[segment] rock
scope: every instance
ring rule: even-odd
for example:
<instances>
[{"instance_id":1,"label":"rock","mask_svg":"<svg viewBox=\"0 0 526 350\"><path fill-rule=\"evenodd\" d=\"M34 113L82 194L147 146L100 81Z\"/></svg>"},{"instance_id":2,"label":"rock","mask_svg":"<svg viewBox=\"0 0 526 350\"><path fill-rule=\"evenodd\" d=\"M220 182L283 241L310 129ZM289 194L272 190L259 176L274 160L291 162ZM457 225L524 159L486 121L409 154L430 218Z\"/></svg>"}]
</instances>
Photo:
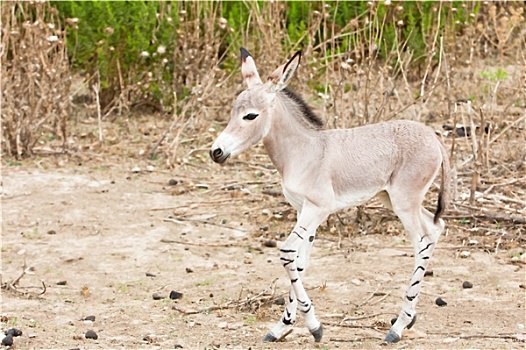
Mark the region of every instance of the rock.
<instances>
[{"instance_id":1,"label":"rock","mask_svg":"<svg viewBox=\"0 0 526 350\"><path fill-rule=\"evenodd\" d=\"M88 330L85 335L85 338L88 339L94 339L94 340L98 339L98 336L95 331L91 330Z\"/></svg>"},{"instance_id":2,"label":"rock","mask_svg":"<svg viewBox=\"0 0 526 350\"><path fill-rule=\"evenodd\" d=\"M277 246L277 244L275 240L268 240L263 243L263 245L266 247L273 248Z\"/></svg>"},{"instance_id":3,"label":"rock","mask_svg":"<svg viewBox=\"0 0 526 350\"><path fill-rule=\"evenodd\" d=\"M279 305L285 305L285 298L281 297L279 298L278 298L274 300L274 304Z\"/></svg>"},{"instance_id":4,"label":"rock","mask_svg":"<svg viewBox=\"0 0 526 350\"><path fill-rule=\"evenodd\" d=\"M14 328L9 329L6 333L7 335L11 334L13 337L17 337L22 335L22 331L18 329Z\"/></svg>"},{"instance_id":5,"label":"rock","mask_svg":"<svg viewBox=\"0 0 526 350\"><path fill-rule=\"evenodd\" d=\"M185 270L187 273L193 273L193 269L187 267Z\"/></svg>"},{"instance_id":6,"label":"rock","mask_svg":"<svg viewBox=\"0 0 526 350\"><path fill-rule=\"evenodd\" d=\"M179 292L175 291L171 291L169 296L171 300L181 299L183 296L183 294Z\"/></svg>"},{"instance_id":7,"label":"rock","mask_svg":"<svg viewBox=\"0 0 526 350\"><path fill-rule=\"evenodd\" d=\"M178 181L174 179L170 179L168 182L169 187L170 186L174 186L178 184Z\"/></svg>"},{"instance_id":8,"label":"rock","mask_svg":"<svg viewBox=\"0 0 526 350\"><path fill-rule=\"evenodd\" d=\"M473 287L473 284L471 282L465 281L464 283L463 281L462 287L465 289L469 289Z\"/></svg>"},{"instance_id":9,"label":"rock","mask_svg":"<svg viewBox=\"0 0 526 350\"><path fill-rule=\"evenodd\" d=\"M82 320L87 321L89 321L94 322L96 318L95 316L91 315L86 317Z\"/></svg>"},{"instance_id":10,"label":"rock","mask_svg":"<svg viewBox=\"0 0 526 350\"><path fill-rule=\"evenodd\" d=\"M51 230L47 231L47 234L50 235L55 235L56 233L56 231L54 230Z\"/></svg>"},{"instance_id":11,"label":"rock","mask_svg":"<svg viewBox=\"0 0 526 350\"><path fill-rule=\"evenodd\" d=\"M131 170L132 173L139 173L141 172L141 168L139 167L133 167Z\"/></svg>"},{"instance_id":12,"label":"rock","mask_svg":"<svg viewBox=\"0 0 526 350\"><path fill-rule=\"evenodd\" d=\"M156 275L152 273L146 272L146 276L149 277L156 277Z\"/></svg>"},{"instance_id":13,"label":"rock","mask_svg":"<svg viewBox=\"0 0 526 350\"><path fill-rule=\"evenodd\" d=\"M61 280L63 281L59 281L55 284L63 286L67 285L67 281L65 280Z\"/></svg>"},{"instance_id":14,"label":"rock","mask_svg":"<svg viewBox=\"0 0 526 350\"><path fill-rule=\"evenodd\" d=\"M466 258L470 256L472 254L468 251L463 251L460 253L460 257L462 258Z\"/></svg>"},{"instance_id":15,"label":"rock","mask_svg":"<svg viewBox=\"0 0 526 350\"><path fill-rule=\"evenodd\" d=\"M13 345L13 335L11 334L7 334L7 336L2 339L2 345L11 346Z\"/></svg>"},{"instance_id":16,"label":"rock","mask_svg":"<svg viewBox=\"0 0 526 350\"><path fill-rule=\"evenodd\" d=\"M435 305L441 306L445 306L447 305L447 301L446 303L442 298L438 297L440 298L437 298L435 302L437 304Z\"/></svg>"},{"instance_id":17,"label":"rock","mask_svg":"<svg viewBox=\"0 0 526 350\"><path fill-rule=\"evenodd\" d=\"M157 293L153 293L152 298L155 300L160 300L165 298L161 295Z\"/></svg>"}]
</instances>

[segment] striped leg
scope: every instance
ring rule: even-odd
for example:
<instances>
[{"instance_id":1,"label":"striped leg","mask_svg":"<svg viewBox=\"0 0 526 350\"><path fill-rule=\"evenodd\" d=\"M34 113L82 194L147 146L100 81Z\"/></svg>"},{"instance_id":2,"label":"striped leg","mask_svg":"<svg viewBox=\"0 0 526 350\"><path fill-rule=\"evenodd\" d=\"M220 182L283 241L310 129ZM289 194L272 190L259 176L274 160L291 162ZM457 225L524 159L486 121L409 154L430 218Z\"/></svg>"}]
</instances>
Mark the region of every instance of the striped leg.
<instances>
[{"instance_id":1,"label":"striped leg","mask_svg":"<svg viewBox=\"0 0 526 350\"><path fill-rule=\"evenodd\" d=\"M421 206L416 212L406 211L397 213L412 240L414 247L415 265L409 286L406 292L403 307L396 321L392 326L388 334L385 339L386 342L398 342L401 338L402 333L405 328L411 328L416 318L416 307L424 275L439 237L443 230L444 226L444 222L440 219L437 224L433 224L433 215Z\"/></svg>"},{"instance_id":2,"label":"striped leg","mask_svg":"<svg viewBox=\"0 0 526 350\"><path fill-rule=\"evenodd\" d=\"M307 327L317 342L321 340L322 334L322 327L320 322L316 318L314 311L314 307L304 288L302 281L303 276L308 263L310 251L317 227L326 219L327 215L321 211L314 207L304 207L296 225L294 229L285 242L280 250L280 259L284 267L291 282L291 289L288 302L282 317L278 323L267 334L262 341L266 342L270 342L278 340L290 333L292 325L295 321L297 308L303 314Z\"/></svg>"}]
</instances>

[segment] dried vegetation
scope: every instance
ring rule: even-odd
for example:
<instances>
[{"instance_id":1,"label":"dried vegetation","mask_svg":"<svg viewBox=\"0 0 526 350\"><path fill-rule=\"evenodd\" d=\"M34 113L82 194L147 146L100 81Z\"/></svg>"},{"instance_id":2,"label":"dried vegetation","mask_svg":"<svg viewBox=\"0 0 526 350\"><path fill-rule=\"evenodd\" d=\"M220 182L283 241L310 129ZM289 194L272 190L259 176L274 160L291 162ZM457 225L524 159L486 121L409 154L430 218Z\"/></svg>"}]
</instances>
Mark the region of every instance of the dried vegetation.
<instances>
[{"instance_id":1,"label":"dried vegetation","mask_svg":"<svg viewBox=\"0 0 526 350\"><path fill-rule=\"evenodd\" d=\"M180 191L200 191L203 187L191 186L206 181L209 193L218 199L232 197L232 190L254 186L258 187L270 216L287 211L287 206L264 193L279 192L277 175L260 147L254 148L250 157L241 157L231 165L253 180L237 180L228 185L192 174L216 172L207 157L208 146L227 121L232 100L242 88L237 67L239 45L243 45L253 54L264 75L295 51L303 49L303 64L293 84L326 120L328 127L349 127L398 118L412 119L427 123L440 131L450 151L456 174L455 202L450 214L451 224L475 236L507 239L514 244L524 244L526 162L526 83L525 14L522 2L436 2L430 7L421 2L415 5L421 13L426 12L426 24L414 24L403 2L368 3L361 14L343 26L337 25L336 17L348 6L345 2L314 3L302 22L303 29L292 36L287 4L276 2L245 3L249 21L241 28L233 27L230 20L222 17L223 2L174 2L161 5L157 17L159 25L152 35L151 45L127 72L122 70L117 56L110 62L115 66L112 88L108 90L101 81L100 64L84 75L72 70L65 42L77 28L76 18L60 19L55 8L47 2L9 2L2 5L2 151L7 163L33 155L64 155L59 158L44 158L40 164L63 164L68 161L89 162L119 161L126 157L151 166L174 169L188 175L188 186ZM365 218L372 213L388 214L372 203L366 211L361 208L329 221L328 229L341 235L375 229ZM173 47L165 48L156 39L161 25L173 25ZM421 31L419 50L414 49L414 31ZM110 51L119 49L101 41L98 48ZM108 27L107 37L116 34Z\"/></svg>"}]
</instances>

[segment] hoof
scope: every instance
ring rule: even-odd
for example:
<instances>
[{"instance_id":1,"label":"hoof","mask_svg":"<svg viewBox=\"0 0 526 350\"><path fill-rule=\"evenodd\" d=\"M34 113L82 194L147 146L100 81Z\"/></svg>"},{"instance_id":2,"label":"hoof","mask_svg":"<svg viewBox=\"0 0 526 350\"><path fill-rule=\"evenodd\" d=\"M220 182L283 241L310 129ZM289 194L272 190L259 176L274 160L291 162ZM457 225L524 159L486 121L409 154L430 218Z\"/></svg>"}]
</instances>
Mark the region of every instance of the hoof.
<instances>
[{"instance_id":1,"label":"hoof","mask_svg":"<svg viewBox=\"0 0 526 350\"><path fill-rule=\"evenodd\" d=\"M383 340L387 343L397 343L402 338L392 331L389 331L389 332L385 339Z\"/></svg>"},{"instance_id":2,"label":"hoof","mask_svg":"<svg viewBox=\"0 0 526 350\"><path fill-rule=\"evenodd\" d=\"M268 332L265 336L262 341L265 342L276 342L281 341L294 330L290 329L289 330L285 332L282 336L278 338L273 335L272 332Z\"/></svg>"},{"instance_id":3,"label":"hoof","mask_svg":"<svg viewBox=\"0 0 526 350\"><path fill-rule=\"evenodd\" d=\"M268 333L264 336L264 337L262 341L265 342L276 342L278 339L270 332Z\"/></svg>"},{"instance_id":4,"label":"hoof","mask_svg":"<svg viewBox=\"0 0 526 350\"><path fill-rule=\"evenodd\" d=\"M322 338L323 334L323 328L321 322L320 325L317 329L313 330L309 330L310 332L313 336L315 340L315 342L320 342Z\"/></svg>"},{"instance_id":5,"label":"hoof","mask_svg":"<svg viewBox=\"0 0 526 350\"><path fill-rule=\"evenodd\" d=\"M411 321L406 327L406 329L410 329L412 328L416 321L416 314ZM397 318L393 318L391 321L391 325L395 325L394 324L397 320Z\"/></svg>"}]
</instances>

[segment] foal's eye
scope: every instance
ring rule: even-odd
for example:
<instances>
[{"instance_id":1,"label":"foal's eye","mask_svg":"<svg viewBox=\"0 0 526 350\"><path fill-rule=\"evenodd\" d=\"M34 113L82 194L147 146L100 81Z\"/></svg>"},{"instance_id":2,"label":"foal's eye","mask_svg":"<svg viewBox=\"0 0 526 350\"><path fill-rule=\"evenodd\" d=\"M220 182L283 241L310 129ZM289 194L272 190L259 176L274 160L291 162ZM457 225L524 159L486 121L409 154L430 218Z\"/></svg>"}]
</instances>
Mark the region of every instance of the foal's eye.
<instances>
[{"instance_id":1,"label":"foal's eye","mask_svg":"<svg viewBox=\"0 0 526 350\"><path fill-rule=\"evenodd\" d=\"M260 114L250 113L246 115L242 118L245 120L253 120Z\"/></svg>"}]
</instances>

